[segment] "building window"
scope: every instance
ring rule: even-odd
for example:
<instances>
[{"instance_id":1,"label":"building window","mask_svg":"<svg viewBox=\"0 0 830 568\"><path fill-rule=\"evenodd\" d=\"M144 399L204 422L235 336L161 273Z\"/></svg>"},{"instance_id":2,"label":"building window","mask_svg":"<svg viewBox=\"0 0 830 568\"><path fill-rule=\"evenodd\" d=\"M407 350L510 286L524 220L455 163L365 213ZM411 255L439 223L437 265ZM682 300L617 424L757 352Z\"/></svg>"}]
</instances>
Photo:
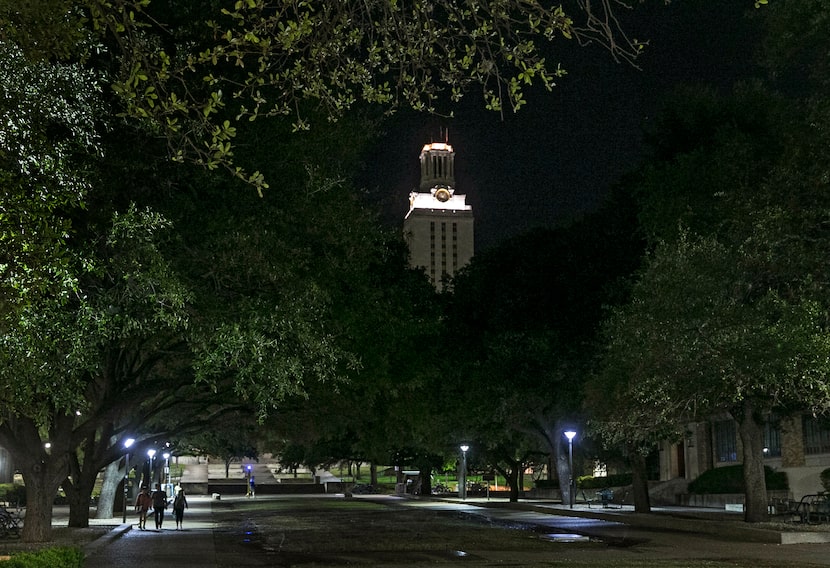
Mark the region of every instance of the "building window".
<instances>
[{"instance_id":1,"label":"building window","mask_svg":"<svg viewBox=\"0 0 830 568\"><path fill-rule=\"evenodd\" d=\"M721 463L733 462L737 462L737 446L736 423L732 420L715 422L714 426L715 450L717 461Z\"/></svg>"},{"instance_id":2,"label":"building window","mask_svg":"<svg viewBox=\"0 0 830 568\"><path fill-rule=\"evenodd\" d=\"M779 425L777 420L768 419L764 425L764 449L765 457L781 457L781 446Z\"/></svg>"},{"instance_id":3,"label":"building window","mask_svg":"<svg viewBox=\"0 0 830 568\"><path fill-rule=\"evenodd\" d=\"M807 455L813 454L830 453L830 430L826 421L822 421L810 416L803 416L803 428L805 452Z\"/></svg>"}]
</instances>

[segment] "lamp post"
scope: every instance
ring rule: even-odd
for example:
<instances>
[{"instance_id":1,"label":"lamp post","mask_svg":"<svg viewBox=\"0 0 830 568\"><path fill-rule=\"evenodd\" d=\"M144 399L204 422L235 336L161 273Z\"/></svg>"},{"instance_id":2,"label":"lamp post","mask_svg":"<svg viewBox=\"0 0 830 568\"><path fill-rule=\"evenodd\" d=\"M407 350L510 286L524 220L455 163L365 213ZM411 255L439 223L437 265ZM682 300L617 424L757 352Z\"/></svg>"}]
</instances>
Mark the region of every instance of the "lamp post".
<instances>
[{"instance_id":1,"label":"lamp post","mask_svg":"<svg viewBox=\"0 0 830 568\"><path fill-rule=\"evenodd\" d=\"M146 452L149 458L149 487L152 492L153 488L153 478L154 480L153 471L153 460L156 453L156 449L150 449Z\"/></svg>"},{"instance_id":2,"label":"lamp post","mask_svg":"<svg viewBox=\"0 0 830 568\"><path fill-rule=\"evenodd\" d=\"M168 496L172 496L171 483L169 463L169 459L171 454L168 452L164 452L163 456L165 460L165 473L166 483L167 489L166 487L166 492Z\"/></svg>"},{"instance_id":3,"label":"lamp post","mask_svg":"<svg viewBox=\"0 0 830 568\"><path fill-rule=\"evenodd\" d=\"M126 523L127 506L128 496L128 480L130 468L129 467L129 450L135 441L133 438L127 438L123 445L126 451L125 456L125 468L123 494L123 515L122 524Z\"/></svg>"},{"instance_id":4,"label":"lamp post","mask_svg":"<svg viewBox=\"0 0 830 568\"><path fill-rule=\"evenodd\" d=\"M574 509L574 493L575 487L573 473L573 439L576 435L575 431L570 430L564 432L564 434L568 440L569 446L569 500L570 508Z\"/></svg>"},{"instance_id":5,"label":"lamp post","mask_svg":"<svg viewBox=\"0 0 830 568\"><path fill-rule=\"evenodd\" d=\"M466 498L466 471L467 467L466 462L466 453L469 449L469 445L465 444L461 444L460 448L462 452L462 457L460 466L459 485L459 495L464 501Z\"/></svg>"}]
</instances>

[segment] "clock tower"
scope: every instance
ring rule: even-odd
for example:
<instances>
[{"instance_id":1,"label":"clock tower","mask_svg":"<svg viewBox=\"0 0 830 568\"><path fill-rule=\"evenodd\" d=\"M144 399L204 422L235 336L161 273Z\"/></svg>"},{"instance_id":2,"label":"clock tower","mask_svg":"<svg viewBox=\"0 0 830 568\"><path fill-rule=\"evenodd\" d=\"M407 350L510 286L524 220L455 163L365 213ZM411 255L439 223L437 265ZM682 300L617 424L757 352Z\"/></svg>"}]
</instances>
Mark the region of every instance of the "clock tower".
<instances>
[{"instance_id":1,"label":"clock tower","mask_svg":"<svg viewBox=\"0 0 830 568\"><path fill-rule=\"evenodd\" d=\"M420 154L421 176L419 190L410 193L410 208L404 219L404 235L409 249L411 266L423 268L438 291L445 290L446 280L469 262L474 252L474 240L472 207L466 204L466 196L455 193L454 149L447 143L434 143L424 145Z\"/></svg>"}]
</instances>

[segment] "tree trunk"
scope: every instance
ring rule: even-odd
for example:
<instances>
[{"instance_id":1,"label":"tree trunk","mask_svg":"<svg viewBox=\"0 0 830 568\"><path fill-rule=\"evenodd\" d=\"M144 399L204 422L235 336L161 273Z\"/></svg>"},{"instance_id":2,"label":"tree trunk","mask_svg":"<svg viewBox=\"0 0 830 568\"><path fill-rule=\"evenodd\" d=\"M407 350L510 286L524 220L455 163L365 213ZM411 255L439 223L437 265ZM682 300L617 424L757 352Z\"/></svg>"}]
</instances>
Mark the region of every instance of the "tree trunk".
<instances>
[{"instance_id":1,"label":"tree trunk","mask_svg":"<svg viewBox=\"0 0 830 568\"><path fill-rule=\"evenodd\" d=\"M92 493L100 468L95 462L95 451L88 451L83 462L70 458L70 475L63 481L63 487L69 506L69 526L75 528L89 528L90 506Z\"/></svg>"},{"instance_id":2,"label":"tree trunk","mask_svg":"<svg viewBox=\"0 0 830 568\"><path fill-rule=\"evenodd\" d=\"M52 540L52 516L54 500L61 483L67 477L69 470L67 457L71 443L70 437L71 429L70 418L58 423L53 433L50 452L47 452L37 424L28 417L7 417L0 425L0 442L10 453L14 462L20 470L26 489L26 514L21 535L22 540L27 543L48 542Z\"/></svg>"},{"instance_id":3,"label":"tree trunk","mask_svg":"<svg viewBox=\"0 0 830 568\"><path fill-rule=\"evenodd\" d=\"M123 492L123 488L120 484L124 477L123 469L119 465L125 460L117 460L105 468L102 477L102 485L96 511L96 519L109 519L114 517L116 497L117 497L119 487Z\"/></svg>"},{"instance_id":4,"label":"tree trunk","mask_svg":"<svg viewBox=\"0 0 830 568\"><path fill-rule=\"evenodd\" d=\"M372 461L370 464L370 484L375 487L377 487L378 483L377 465Z\"/></svg>"},{"instance_id":5,"label":"tree trunk","mask_svg":"<svg viewBox=\"0 0 830 568\"><path fill-rule=\"evenodd\" d=\"M92 486L84 483L80 486L73 490L67 489L64 483L64 488L69 506L69 517L68 526L75 528L89 528L90 505Z\"/></svg>"},{"instance_id":6,"label":"tree trunk","mask_svg":"<svg viewBox=\"0 0 830 568\"><path fill-rule=\"evenodd\" d=\"M27 492L27 501L26 514L21 535L22 540L27 543L48 542L52 540L52 519L54 499L63 477L63 471L59 476L45 463L22 468L22 473Z\"/></svg>"},{"instance_id":7,"label":"tree trunk","mask_svg":"<svg viewBox=\"0 0 830 568\"><path fill-rule=\"evenodd\" d=\"M431 474L432 468L430 464L426 463L426 459L425 462L421 464L419 468L420 486L420 494L423 495L429 496L432 494L431 489Z\"/></svg>"},{"instance_id":8,"label":"tree trunk","mask_svg":"<svg viewBox=\"0 0 830 568\"><path fill-rule=\"evenodd\" d=\"M632 489L635 512L642 513L651 513L648 485L646 457L635 448L630 448L632 475Z\"/></svg>"},{"instance_id":9,"label":"tree trunk","mask_svg":"<svg viewBox=\"0 0 830 568\"><path fill-rule=\"evenodd\" d=\"M745 486L745 522L766 522L769 518L768 503L763 460L763 427L755 420L754 409L750 401L744 400L742 417L739 423L740 434L743 447L743 475Z\"/></svg>"},{"instance_id":10,"label":"tree trunk","mask_svg":"<svg viewBox=\"0 0 830 568\"><path fill-rule=\"evenodd\" d=\"M570 465L569 444L564 442L564 434L565 428L562 422L558 420L553 424L547 423L540 419L538 422L539 427L537 432L542 438L548 447L550 456L549 458L550 462L555 468L563 504L569 504L571 496L569 484L572 474Z\"/></svg>"},{"instance_id":11,"label":"tree trunk","mask_svg":"<svg viewBox=\"0 0 830 568\"><path fill-rule=\"evenodd\" d=\"M89 512L92 489L94 484L95 479L89 480L83 474L72 480L67 478L62 484L69 508L69 526L76 528L89 528Z\"/></svg>"},{"instance_id":12,"label":"tree trunk","mask_svg":"<svg viewBox=\"0 0 830 568\"><path fill-rule=\"evenodd\" d=\"M509 470L504 472L509 486L509 501L512 503L518 502L520 492L519 489L519 472L522 467L511 467Z\"/></svg>"},{"instance_id":13,"label":"tree trunk","mask_svg":"<svg viewBox=\"0 0 830 568\"><path fill-rule=\"evenodd\" d=\"M520 494L524 491L525 481L525 469L524 464L519 464L518 482L517 495L517 499Z\"/></svg>"}]
</instances>

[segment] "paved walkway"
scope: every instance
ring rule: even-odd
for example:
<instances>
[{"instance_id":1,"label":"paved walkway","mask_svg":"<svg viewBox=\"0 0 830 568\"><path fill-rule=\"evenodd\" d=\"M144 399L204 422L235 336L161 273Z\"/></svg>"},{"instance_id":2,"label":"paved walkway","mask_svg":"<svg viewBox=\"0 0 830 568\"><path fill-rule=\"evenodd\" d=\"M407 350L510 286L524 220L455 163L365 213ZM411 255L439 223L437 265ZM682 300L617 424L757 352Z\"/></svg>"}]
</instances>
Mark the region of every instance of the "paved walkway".
<instances>
[{"instance_id":1,"label":"paved walkway","mask_svg":"<svg viewBox=\"0 0 830 568\"><path fill-rule=\"evenodd\" d=\"M830 566L830 549L827 544L792 544L784 546L770 542L770 531L760 531L741 525L741 514L685 508L656 508L655 514L641 515L634 513L631 507L608 509L578 505L572 509L550 502L526 501L511 504L504 500L469 499L465 501L445 499L425 500L373 495L354 498L377 500L391 506L454 510L485 518L500 526L543 527L542 533L549 531L550 539L564 539L588 536L621 548L633 543L650 543L637 551L656 554L658 558L673 558L687 549L690 558L758 558L768 561L780 558L815 566ZM139 530L132 524L121 525L85 547L87 568L132 568L138 562L147 562L154 566L214 568L233 566L267 566L268 559L253 553L254 544L247 544L245 520L240 517L240 526L232 527L234 547L217 550L215 539L226 543L228 538L219 538L221 529L214 520L213 507L219 511L246 497L229 497L217 502L208 497L188 496L190 508L185 512L184 530L176 530L171 514L166 515L163 530ZM270 499L344 499L343 495L301 496L256 498L264 504ZM92 520L91 524L104 524L108 521ZM58 514L56 524L63 522Z\"/></svg>"},{"instance_id":2,"label":"paved walkway","mask_svg":"<svg viewBox=\"0 0 830 568\"><path fill-rule=\"evenodd\" d=\"M140 563L154 566L201 567L209 568L218 566L213 541L214 524L211 511L211 500L207 497L188 496L188 509L186 510L182 530L177 530L171 509L166 512L161 530L138 530L136 515L128 515L128 523L120 525L108 534L85 547L86 559L85 568L133 568ZM91 520L91 524L105 524L108 520ZM153 518L148 516L147 527L154 527Z\"/></svg>"}]
</instances>

